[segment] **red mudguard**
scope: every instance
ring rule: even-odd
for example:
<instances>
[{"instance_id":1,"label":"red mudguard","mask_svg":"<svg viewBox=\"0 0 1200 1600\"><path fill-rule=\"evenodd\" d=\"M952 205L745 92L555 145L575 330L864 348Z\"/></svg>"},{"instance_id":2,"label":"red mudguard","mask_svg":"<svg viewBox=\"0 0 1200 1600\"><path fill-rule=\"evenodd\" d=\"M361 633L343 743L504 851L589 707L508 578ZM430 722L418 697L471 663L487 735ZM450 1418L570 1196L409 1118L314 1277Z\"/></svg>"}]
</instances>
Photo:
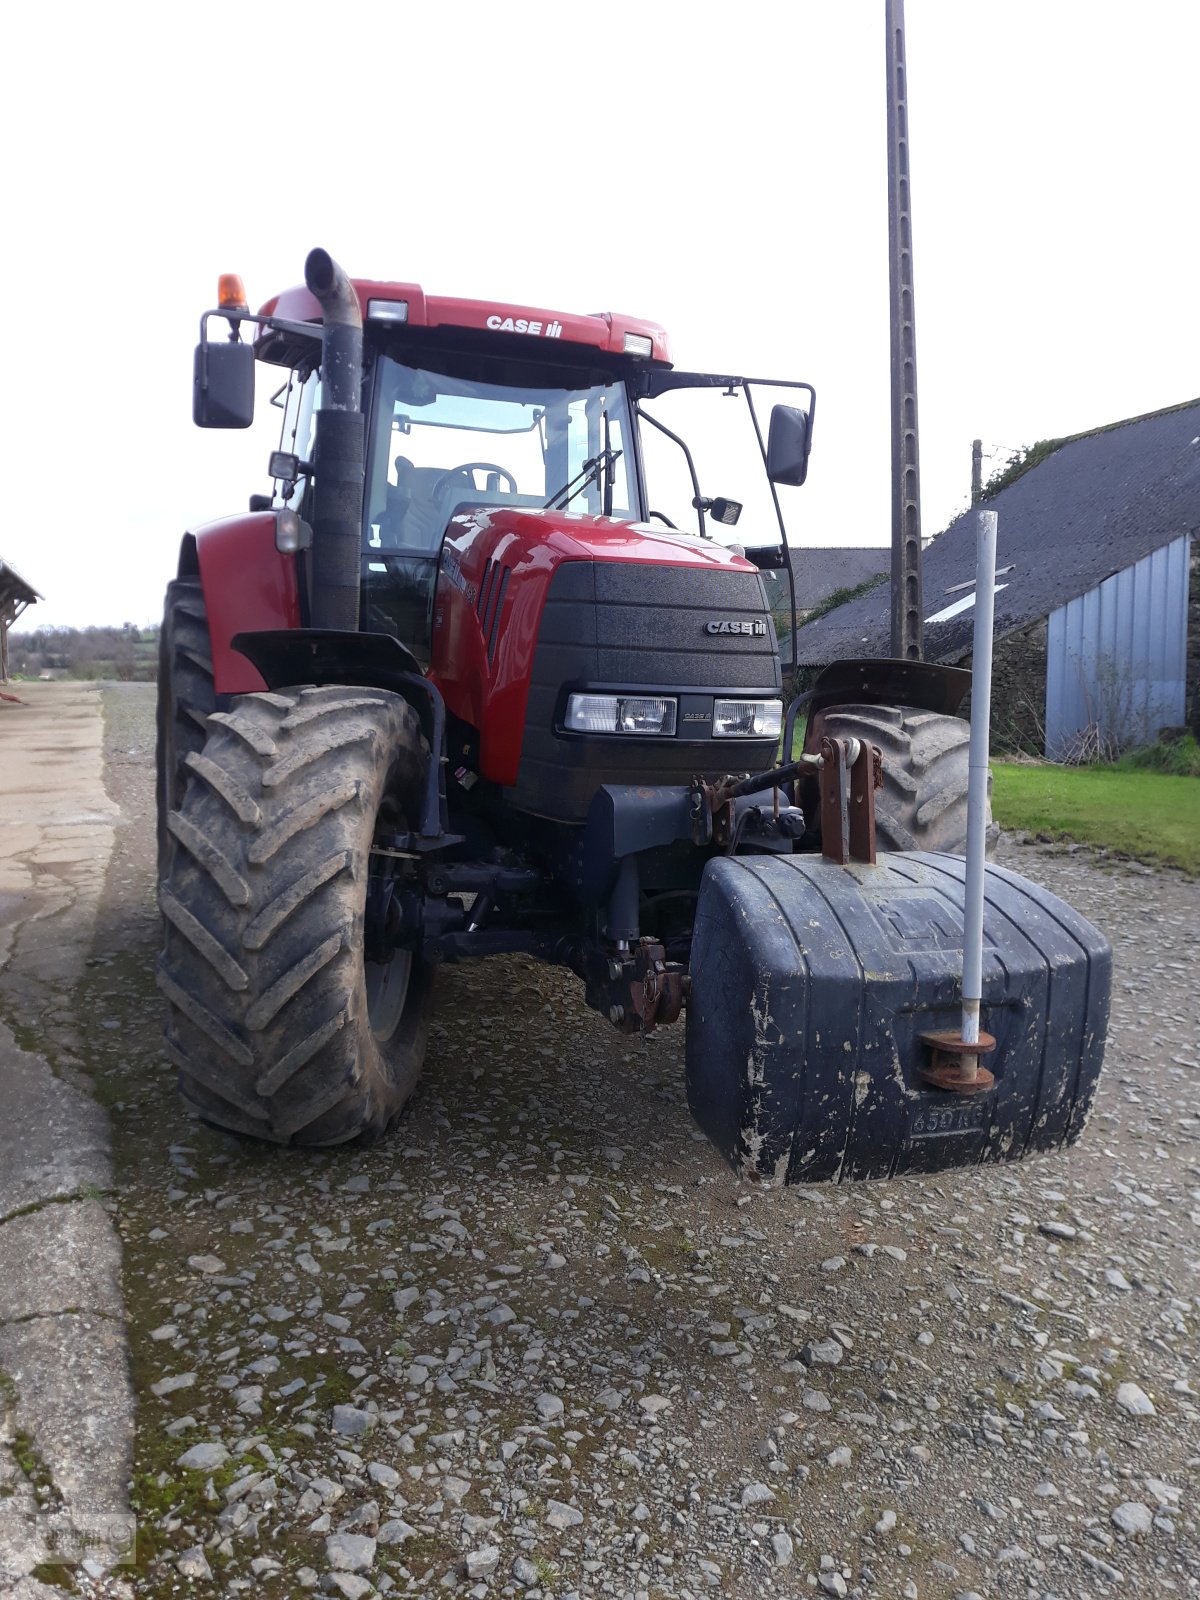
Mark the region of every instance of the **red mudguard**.
<instances>
[{"instance_id":1,"label":"red mudguard","mask_svg":"<svg viewBox=\"0 0 1200 1600\"><path fill-rule=\"evenodd\" d=\"M188 534L195 546L207 611L212 648L215 689L218 694L238 694L266 688L257 670L229 644L239 632L298 628L301 624L299 589L295 557L278 551L275 546L276 517L272 511L234 516L204 525Z\"/></svg>"}]
</instances>

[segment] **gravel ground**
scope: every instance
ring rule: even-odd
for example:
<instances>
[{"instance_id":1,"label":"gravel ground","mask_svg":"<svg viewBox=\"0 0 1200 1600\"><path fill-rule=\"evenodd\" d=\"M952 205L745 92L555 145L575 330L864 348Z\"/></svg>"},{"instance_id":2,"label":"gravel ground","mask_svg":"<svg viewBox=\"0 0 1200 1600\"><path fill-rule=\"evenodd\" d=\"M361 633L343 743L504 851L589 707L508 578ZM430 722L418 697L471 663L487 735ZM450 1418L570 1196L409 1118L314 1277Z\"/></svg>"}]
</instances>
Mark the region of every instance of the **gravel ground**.
<instances>
[{"instance_id":1,"label":"gravel ground","mask_svg":"<svg viewBox=\"0 0 1200 1600\"><path fill-rule=\"evenodd\" d=\"M690 1125L682 1086L682 1029L633 1047L585 1009L571 980L517 959L445 971L427 1074L409 1113L385 1145L311 1156L234 1142L187 1117L156 1043L151 694L133 685L107 695L111 793L124 809L94 963L78 997L100 1095L111 1109L139 1429L134 1497L139 1514L138 1593L405 1594L655 1597L793 1595L1086 1597L1118 1592L1188 1595L1200 1585L1196 1490L1200 1445L1196 1358L1200 1001L1193 973L1200 884L1084 855L1002 844L999 858L1066 896L1110 934L1117 960L1109 1061L1091 1125L1077 1151L1023 1165L865 1187L762 1193L740 1187Z\"/></svg>"}]
</instances>

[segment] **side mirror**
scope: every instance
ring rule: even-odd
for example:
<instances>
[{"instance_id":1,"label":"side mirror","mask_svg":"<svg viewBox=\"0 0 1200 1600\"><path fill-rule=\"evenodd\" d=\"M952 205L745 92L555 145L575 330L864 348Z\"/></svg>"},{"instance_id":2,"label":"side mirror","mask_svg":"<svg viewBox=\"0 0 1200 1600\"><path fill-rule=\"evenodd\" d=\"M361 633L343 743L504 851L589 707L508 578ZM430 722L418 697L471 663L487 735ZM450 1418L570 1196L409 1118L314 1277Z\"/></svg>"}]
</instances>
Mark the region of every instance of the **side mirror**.
<instances>
[{"instance_id":1,"label":"side mirror","mask_svg":"<svg viewBox=\"0 0 1200 1600\"><path fill-rule=\"evenodd\" d=\"M253 346L240 341L213 343L204 338L195 350L193 389L193 420L197 426L205 428L248 428L254 420L255 361Z\"/></svg>"},{"instance_id":2,"label":"side mirror","mask_svg":"<svg viewBox=\"0 0 1200 1600\"><path fill-rule=\"evenodd\" d=\"M808 413L800 408L780 404L773 407L770 420L767 453L767 472L769 480L776 485L799 486L805 482L811 441Z\"/></svg>"}]
</instances>

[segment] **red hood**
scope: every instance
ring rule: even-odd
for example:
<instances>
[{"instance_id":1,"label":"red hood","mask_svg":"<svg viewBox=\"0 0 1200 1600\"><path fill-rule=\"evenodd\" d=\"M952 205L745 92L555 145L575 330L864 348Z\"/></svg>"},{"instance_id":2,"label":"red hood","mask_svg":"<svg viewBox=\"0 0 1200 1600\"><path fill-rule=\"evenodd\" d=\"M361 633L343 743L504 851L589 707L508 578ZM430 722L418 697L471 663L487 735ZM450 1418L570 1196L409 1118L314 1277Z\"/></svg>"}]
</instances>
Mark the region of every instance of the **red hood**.
<instances>
[{"instance_id":1,"label":"red hood","mask_svg":"<svg viewBox=\"0 0 1200 1600\"><path fill-rule=\"evenodd\" d=\"M568 511L512 508L462 511L450 520L443 545L433 619L431 672L441 688L449 710L480 732L480 772L501 785L513 785L518 773L534 654L538 644L544 602L555 570L575 562L691 569L695 572L757 572L750 561L712 542L647 524Z\"/></svg>"},{"instance_id":2,"label":"red hood","mask_svg":"<svg viewBox=\"0 0 1200 1600\"><path fill-rule=\"evenodd\" d=\"M493 534L492 553L499 553L501 540L506 548L522 548L523 560L534 566L555 567L565 560L588 560L711 568L752 569L752 562L715 542L700 539L697 535L671 533L661 525L558 510L527 511L507 508L458 514L451 520L446 537L451 544L471 535Z\"/></svg>"}]
</instances>

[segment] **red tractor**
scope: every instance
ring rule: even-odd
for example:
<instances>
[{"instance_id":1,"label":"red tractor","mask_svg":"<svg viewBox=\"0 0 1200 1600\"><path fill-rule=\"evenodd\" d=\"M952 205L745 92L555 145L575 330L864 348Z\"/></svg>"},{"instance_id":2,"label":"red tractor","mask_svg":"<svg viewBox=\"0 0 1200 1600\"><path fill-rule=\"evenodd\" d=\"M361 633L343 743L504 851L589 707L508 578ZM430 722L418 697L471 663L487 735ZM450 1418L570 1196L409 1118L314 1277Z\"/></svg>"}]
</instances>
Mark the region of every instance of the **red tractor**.
<instances>
[{"instance_id":1,"label":"red tractor","mask_svg":"<svg viewBox=\"0 0 1200 1600\"><path fill-rule=\"evenodd\" d=\"M790 1179L896 1168L899 1143L924 1165L1011 1154L1011 1124L1034 1119L1015 1065L1012 1104L953 1098L953 1128L913 1133L911 1111L872 1151L830 1162L811 1153L847 1113L766 1107L745 1060L770 1048L769 970L795 1002L786 969L766 959L772 919L805 925L823 840L828 858L838 796L818 793L819 748L839 752L843 823L850 792L873 807L883 841L901 852L963 848L968 730L955 713L970 674L908 662L838 663L807 697L806 753L792 759L798 701L785 710L780 657L762 570L791 571L782 514L777 545L747 553L726 542L742 507L703 493L688 444L647 407L670 390L712 387L741 398L771 491L805 482L816 402L774 405L763 435L752 380L673 370L664 331L645 321L432 297L413 284L351 281L323 250L312 251L300 286L250 313L238 279L223 279L219 308L204 315L194 374L194 419L203 428L251 425L256 360L282 369L283 438L269 465L275 493L251 498L249 511L188 532L165 603L159 688L159 875L165 942L157 974L169 1007L165 1040L187 1101L210 1123L277 1142L328 1145L383 1132L408 1100L423 1062L436 964L519 951L573 970L590 1005L627 1033L673 1022L689 1003L688 1082L699 1121L740 1169ZM936 949L899 1007L931 1027L955 1001L946 941L911 939L931 906L954 901L952 858L915 855L901 895L899 950ZM691 478L694 533L656 512L642 447L646 425L669 437ZM724 916L740 891L732 867L747 870L779 908L741 931ZM1074 1059L1072 1087L1044 1143L1075 1136L1095 1078ZM892 1011L891 1047L916 1061L919 1030ZM1028 1002L1004 988L991 1011L1001 1036L1004 1008ZM1099 945L1078 933L1085 968L1104 965ZM920 1106L948 1105L911 1070ZM809 1085L822 1060L819 1029L806 1054ZM835 865L850 893L870 896L850 867ZM709 1002L743 965L744 989ZM834 983L808 997L846 1009ZM995 1060L1021 1047L1016 1025ZM700 996L696 963L713 968Z\"/></svg>"}]
</instances>

